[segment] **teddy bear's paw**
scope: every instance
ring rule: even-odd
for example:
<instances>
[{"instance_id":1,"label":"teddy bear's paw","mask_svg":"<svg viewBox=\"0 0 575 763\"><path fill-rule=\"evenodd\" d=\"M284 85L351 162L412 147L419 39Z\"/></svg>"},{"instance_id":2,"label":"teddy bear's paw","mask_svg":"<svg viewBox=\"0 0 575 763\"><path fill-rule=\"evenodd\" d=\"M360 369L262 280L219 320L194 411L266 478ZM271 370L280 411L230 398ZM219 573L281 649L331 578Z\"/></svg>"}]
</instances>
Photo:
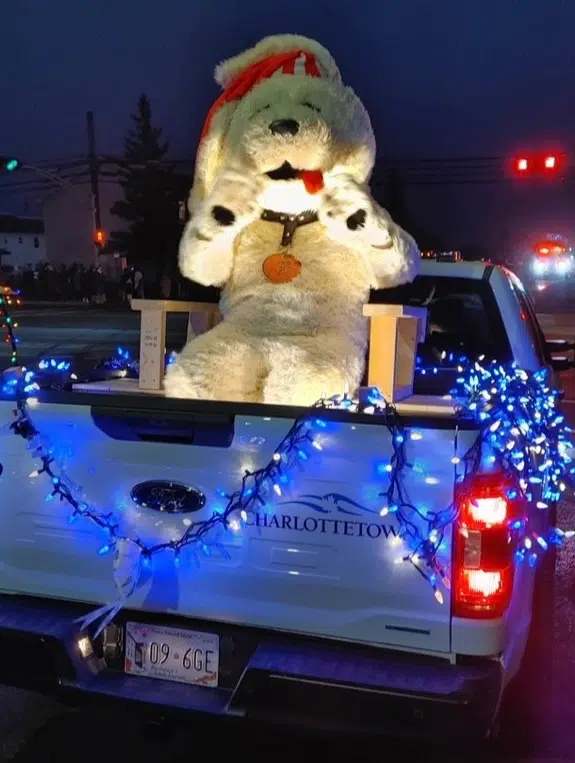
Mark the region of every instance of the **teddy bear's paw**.
<instances>
[{"instance_id":1,"label":"teddy bear's paw","mask_svg":"<svg viewBox=\"0 0 575 763\"><path fill-rule=\"evenodd\" d=\"M383 245L391 241L388 222L386 218L379 219L376 208L369 192L350 177L344 176L338 176L327 185L319 212L320 221L338 237L367 240L375 237L378 244Z\"/></svg>"},{"instance_id":2,"label":"teddy bear's paw","mask_svg":"<svg viewBox=\"0 0 575 763\"><path fill-rule=\"evenodd\" d=\"M241 174L235 171L227 171L220 176L213 190L204 203L201 214L203 219L197 221L197 228L202 235L208 237L224 231L236 230L244 227L259 217L261 213L261 208L258 201L263 188L263 182L260 178Z\"/></svg>"},{"instance_id":3,"label":"teddy bear's paw","mask_svg":"<svg viewBox=\"0 0 575 763\"><path fill-rule=\"evenodd\" d=\"M320 219L328 226L343 225L350 231L354 231L364 228L371 203L369 196L352 178L345 176L339 176L329 180L322 198L322 202L319 212Z\"/></svg>"}]
</instances>

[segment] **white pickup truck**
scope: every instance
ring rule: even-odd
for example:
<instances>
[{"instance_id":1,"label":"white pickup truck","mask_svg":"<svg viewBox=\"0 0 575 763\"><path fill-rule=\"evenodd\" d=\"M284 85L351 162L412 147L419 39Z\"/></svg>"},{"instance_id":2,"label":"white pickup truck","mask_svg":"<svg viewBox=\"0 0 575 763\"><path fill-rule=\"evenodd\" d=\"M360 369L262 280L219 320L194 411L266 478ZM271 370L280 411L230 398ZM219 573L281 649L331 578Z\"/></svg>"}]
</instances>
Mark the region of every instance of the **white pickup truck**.
<instances>
[{"instance_id":1,"label":"white pickup truck","mask_svg":"<svg viewBox=\"0 0 575 763\"><path fill-rule=\"evenodd\" d=\"M29 688L75 702L86 696L145 704L165 713L169 708L329 728L438 735L487 737L496 727L506 689L542 679L547 666L540 653L553 605L554 554L550 551L538 568L516 564L513 543L509 542L504 487L492 473L487 493L480 477L466 489L483 497L471 513L462 504L457 521L444 532L443 551L449 560L450 590L440 605L414 565L397 565L398 527L394 514L380 515L382 479L394 445L377 417L337 410L325 412L327 443L314 470L303 470L290 492L249 513L243 533L222 539L222 553L212 553L197 566L185 555L177 567L171 554L159 555L124 608L97 639L90 628L81 631L76 618L115 598L111 556L101 556L102 534L83 519L69 525L67 507L60 501L45 502L47 487L24 440L12 432L14 401L0 400L0 683ZM67 473L96 504L121 511L127 523L141 521L151 530L175 534L216 511L221 493L233 491L244 472L266 464L302 409L181 401L154 395L46 391L33 411L35 425L65 451ZM448 395L454 374L423 372L444 350L518 363L523 369L566 368L566 359L554 360L521 283L508 271L487 264L422 262L422 272L413 284L373 295L376 302L427 307L429 318L426 339L419 347L420 367L415 379L415 398L396 406L408 436L407 457L421 464L405 486L413 503L435 512L456 502L452 465L456 420ZM555 506L544 512L529 505L523 509L542 531L555 522ZM463 451L478 437L475 423L460 419L456 432ZM456 523L465 523L469 533L461 534Z\"/></svg>"}]
</instances>

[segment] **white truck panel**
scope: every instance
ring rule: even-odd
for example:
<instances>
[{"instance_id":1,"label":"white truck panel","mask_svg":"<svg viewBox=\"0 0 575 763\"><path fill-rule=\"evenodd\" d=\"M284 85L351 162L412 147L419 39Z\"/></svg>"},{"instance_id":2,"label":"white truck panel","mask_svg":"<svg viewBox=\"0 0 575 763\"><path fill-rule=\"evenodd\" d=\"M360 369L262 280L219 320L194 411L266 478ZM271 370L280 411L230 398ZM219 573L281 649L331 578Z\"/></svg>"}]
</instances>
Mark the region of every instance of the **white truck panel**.
<instances>
[{"instance_id":1,"label":"white truck panel","mask_svg":"<svg viewBox=\"0 0 575 763\"><path fill-rule=\"evenodd\" d=\"M380 517L381 493L389 478L383 467L391 457L391 438L384 426L330 422L325 432L322 453L295 478L293 488L268 509L251 515L241 536L228 535L224 543L231 558L202 557L199 569L185 552L176 571L172 553L161 554L130 603L130 607L341 639L429 651L451 651L449 592L442 606L436 601L429 585L411 565L394 563L404 548L396 537L399 527L393 515ZM185 529L183 522L208 516L221 501L217 489L231 492L237 488L244 469L254 470L266 464L294 420L237 416L231 448L114 440L95 426L88 406L42 403L32 412L35 425L54 442L61 443L70 479L83 487L89 500L96 506L120 509L127 527L147 539L179 537ZM68 525L69 510L62 502L44 502L50 487L44 476L29 478L36 465L24 442L4 426L0 432L4 468L0 538L0 591L99 603L114 599L111 555L100 557L97 552L105 541L101 531L84 518ZM423 439L407 440L407 457L415 465L406 488L413 503L436 510L448 507L452 501L454 429L417 428ZM207 506L194 515L164 515L135 506L130 497L130 490L142 480L177 480L205 492ZM477 433L459 432L460 455L468 448ZM11 403L0 403L0 417L9 422ZM443 553L449 561L451 536L447 534Z\"/></svg>"}]
</instances>

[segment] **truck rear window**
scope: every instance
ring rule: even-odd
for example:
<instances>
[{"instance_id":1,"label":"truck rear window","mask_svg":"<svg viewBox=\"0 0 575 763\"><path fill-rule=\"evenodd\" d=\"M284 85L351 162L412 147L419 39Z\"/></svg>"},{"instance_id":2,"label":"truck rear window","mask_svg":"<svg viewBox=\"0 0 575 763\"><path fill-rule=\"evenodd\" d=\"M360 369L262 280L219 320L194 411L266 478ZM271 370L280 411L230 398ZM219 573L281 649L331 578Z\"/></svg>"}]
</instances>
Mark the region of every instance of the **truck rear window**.
<instances>
[{"instance_id":1,"label":"truck rear window","mask_svg":"<svg viewBox=\"0 0 575 763\"><path fill-rule=\"evenodd\" d=\"M511 361L512 356L507 334L492 289L487 281L475 279L425 276L419 276L413 283L392 289L373 291L370 302L384 304L400 304L428 308L428 327L426 341L418 346L418 361L420 368L429 369L436 367L443 352L454 353L453 372L436 372L416 373L415 394L446 394L453 385L457 358L462 355L474 360L482 355L503 362Z\"/></svg>"}]
</instances>

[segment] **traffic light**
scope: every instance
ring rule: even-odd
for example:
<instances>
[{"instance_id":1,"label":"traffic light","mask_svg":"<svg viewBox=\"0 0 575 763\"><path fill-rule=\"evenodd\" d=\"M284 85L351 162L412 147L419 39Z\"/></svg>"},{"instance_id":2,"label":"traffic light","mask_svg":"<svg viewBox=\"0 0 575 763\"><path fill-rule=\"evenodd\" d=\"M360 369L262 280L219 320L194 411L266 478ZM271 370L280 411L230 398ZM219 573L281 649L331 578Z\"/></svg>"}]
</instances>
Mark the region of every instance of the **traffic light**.
<instances>
[{"instance_id":1,"label":"traffic light","mask_svg":"<svg viewBox=\"0 0 575 763\"><path fill-rule=\"evenodd\" d=\"M510 163L513 176L527 178L542 177L557 178L562 175L566 166L566 158L564 154L552 152L547 153L540 152L536 153L523 154L512 158Z\"/></svg>"},{"instance_id":2,"label":"traffic light","mask_svg":"<svg viewBox=\"0 0 575 763\"><path fill-rule=\"evenodd\" d=\"M554 155L547 155L544 160L544 168L547 170L555 170L557 167L558 158Z\"/></svg>"},{"instance_id":3,"label":"traffic light","mask_svg":"<svg viewBox=\"0 0 575 763\"><path fill-rule=\"evenodd\" d=\"M9 172L13 172L21 167L21 161L14 157L0 156L0 169Z\"/></svg>"},{"instance_id":4,"label":"traffic light","mask_svg":"<svg viewBox=\"0 0 575 763\"><path fill-rule=\"evenodd\" d=\"M93 238L95 245L100 248L104 246L106 243L107 238L106 233L103 229L99 228L94 231Z\"/></svg>"},{"instance_id":5,"label":"traffic light","mask_svg":"<svg viewBox=\"0 0 575 763\"><path fill-rule=\"evenodd\" d=\"M563 175L566 165L566 158L564 154L556 153L549 153L544 155L542 160L543 174L547 176L555 176L559 174Z\"/></svg>"}]
</instances>

